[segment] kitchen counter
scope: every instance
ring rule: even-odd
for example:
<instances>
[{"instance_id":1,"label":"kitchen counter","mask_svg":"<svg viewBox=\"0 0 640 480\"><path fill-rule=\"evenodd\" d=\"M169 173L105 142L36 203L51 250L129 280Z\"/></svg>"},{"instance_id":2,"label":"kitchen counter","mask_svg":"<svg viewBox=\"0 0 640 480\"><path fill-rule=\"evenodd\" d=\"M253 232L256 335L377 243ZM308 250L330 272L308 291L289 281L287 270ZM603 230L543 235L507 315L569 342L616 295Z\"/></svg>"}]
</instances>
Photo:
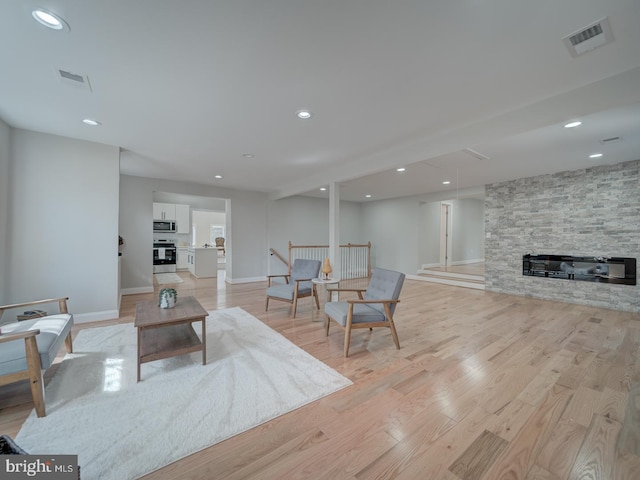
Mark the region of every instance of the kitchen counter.
<instances>
[{"instance_id":1,"label":"kitchen counter","mask_svg":"<svg viewBox=\"0 0 640 480\"><path fill-rule=\"evenodd\" d=\"M218 259L217 249L214 247L189 247L188 252L188 267L191 274L197 278L208 278L217 277Z\"/></svg>"}]
</instances>

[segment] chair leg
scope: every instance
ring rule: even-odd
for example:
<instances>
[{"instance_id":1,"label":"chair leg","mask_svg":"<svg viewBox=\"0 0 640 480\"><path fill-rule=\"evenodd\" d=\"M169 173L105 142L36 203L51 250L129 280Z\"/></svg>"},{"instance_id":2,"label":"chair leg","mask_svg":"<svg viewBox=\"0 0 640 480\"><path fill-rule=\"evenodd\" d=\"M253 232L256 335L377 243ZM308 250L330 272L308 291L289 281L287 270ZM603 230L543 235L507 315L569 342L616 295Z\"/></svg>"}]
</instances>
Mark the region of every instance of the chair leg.
<instances>
[{"instance_id":1,"label":"chair leg","mask_svg":"<svg viewBox=\"0 0 640 480\"><path fill-rule=\"evenodd\" d=\"M293 318L295 318L297 309L297 302L298 298L297 283L296 286L294 289L293 308Z\"/></svg>"},{"instance_id":2,"label":"chair leg","mask_svg":"<svg viewBox=\"0 0 640 480\"><path fill-rule=\"evenodd\" d=\"M320 309L319 301L317 291L317 289L315 284L313 284L312 289L312 295L315 299L315 300L317 307L318 312Z\"/></svg>"},{"instance_id":3,"label":"chair leg","mask_svg":"<svg viewBox=\"0 0 640 480\"><path fill-rule=\"evenodd\" d=\"M67 353L73 353L72 335L70 331L69 333L65 339L65 346Z\"/></svg>"},{"instance_id":4,"label":"chair leg","mask_svg":"<svg viewBox=\"0 0 640 480\"><path fill-rule=\"evenodd\" d=\"M354 306L351 302L348 307L347 317L346 320L345 327L344 350L344 356L348 358L348 353L350 344L351 332L353 313L353 308Z\"/></svg>"},{"instance_id":5,"label":"chair leg","mask_svg":"<svg viewBox=\"0 0 640 480\"><path fill-rule=\"evenodd\" d=\"M400 349L400 346L398 337L397 332L395 328L395 325L392 318L389 318L389 325L391 332L391 334L395 343L397 349Z\"/></svg>"},{"instance_id":6,"label":"chair leg","mask_svg":"<svg viewBox=\"0 0 640 480\"><path fill-rule=\"evenodd\" d=\"M326 316L326 336L330 335L329 334L330 324L331 320L329 316Z\"/></svg>"},{"instance_id":7,"label":"chair leg","mask_svg":"<svg viewBox=\"0 0 640 480\"><path fill-rule=\"evenodd\" d=\"M268 295L266 298L265 307L265 311L269 310L268 309L269 299Z\"/></svg>"},{"instance_id":8,"label":"chair leg","mask_svg":"<svg viewBox=\"0 0 640 480\"><path fill-rule=\"evenodd\" d=\"M44 396L44 384L42 376L42 371L39 353L35 336L25 338L26 356L30 380L30 386L35 410L38 417L42 417L46 416L46 412Z\"/></svg>"},{"instance_id":9,"label":"chair leg","mask_svg":"<svg viewBox=\"0 0 640 480\"><path fill-rule=\"evenodd\" d=\"M348 353L350 344L351 330L350 325L349 327L345 327L344 349L344 357L348 357Z\"/></svg>"}]
</instances>

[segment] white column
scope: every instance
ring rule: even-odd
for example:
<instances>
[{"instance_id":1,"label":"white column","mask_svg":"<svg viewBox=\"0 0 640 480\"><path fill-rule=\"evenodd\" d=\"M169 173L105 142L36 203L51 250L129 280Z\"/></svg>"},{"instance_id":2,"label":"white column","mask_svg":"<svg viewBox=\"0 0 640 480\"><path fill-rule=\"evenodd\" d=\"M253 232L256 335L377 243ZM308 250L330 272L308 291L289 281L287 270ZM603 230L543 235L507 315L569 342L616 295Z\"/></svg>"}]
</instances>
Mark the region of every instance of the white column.
<instances>
[{"instance_id":1,"label":"white column","mask_svg":"<svg viewBox=\"0 0 640 480\"><path fill-rule=\"evenodd\" d=\"M329 183L329 256L332 267L332 272L331 277L336 278L340 278L340 220L340 203L339 186L336 182ZM332 300L337 301L336 294L335 292L332 296Z\"/></svg>"}]
</instances>

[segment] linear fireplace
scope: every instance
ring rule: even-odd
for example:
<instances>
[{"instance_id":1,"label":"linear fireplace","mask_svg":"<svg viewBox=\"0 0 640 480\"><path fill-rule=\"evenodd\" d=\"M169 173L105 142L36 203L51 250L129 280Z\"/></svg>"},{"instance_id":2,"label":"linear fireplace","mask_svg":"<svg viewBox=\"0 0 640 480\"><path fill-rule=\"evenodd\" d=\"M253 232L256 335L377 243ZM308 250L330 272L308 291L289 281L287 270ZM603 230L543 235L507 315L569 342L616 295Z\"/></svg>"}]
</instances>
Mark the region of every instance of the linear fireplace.
<instances>
[{"instance_id":1,"label":"linear fireplace","mask_svg":"<svg viewBox=\"0 0 640 480\"><path fill-rule=\"evenodd\" d=\"M528 254L523 256L523 275L541 277L557 278L571 280L606 283L613 284L636 285L636 258L591 256L543 255L534 255Z\"/></svg>"}]
</instances>

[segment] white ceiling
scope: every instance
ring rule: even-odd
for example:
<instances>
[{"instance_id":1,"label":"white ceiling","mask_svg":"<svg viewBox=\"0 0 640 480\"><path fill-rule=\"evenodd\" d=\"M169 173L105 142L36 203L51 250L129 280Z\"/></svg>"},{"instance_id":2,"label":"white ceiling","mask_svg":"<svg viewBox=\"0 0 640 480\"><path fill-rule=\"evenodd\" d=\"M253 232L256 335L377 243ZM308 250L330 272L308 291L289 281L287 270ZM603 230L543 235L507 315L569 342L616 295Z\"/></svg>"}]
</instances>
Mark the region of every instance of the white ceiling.
<instances>
[{"instance_id":1,"label":"white ceiling","mask_svg":"<svg viewBox=\"0 0 640 480\"><path fill-rule=\"evenodd\" d=\"M269 192L273 199L294 194L327 195L318 188L337 181L342 199L368 201L399 196L457 192L496 181L640 159L640 3L635 0L542 0L535 2L507 0L471 0L452 2L360 0L325 1L311 0L135 0L0 0L0 45L0 118L14 127L118 146L122 149L121 170L123 174L172 179ZM607 16L615 41L577 57L570 56L561 39ZM35 22L30 13L38 5L63 16L71 30L54 32ZM58 79L57 69L88 76L92 90L76 88ZM294 113L306 107L315 114L309 121L298 120ZM460 151L468 147L490 158L482 161ZM570 131L561 126L574 118L584 123ZM603 146L599 140L619 135L623 141ZM103 124L89 128L80 121L90 116ZM597 151L605 156L593 161L588 155ZM401 175L394 170L401 165L408 169Z\"/></svg>"}]
</instances>

